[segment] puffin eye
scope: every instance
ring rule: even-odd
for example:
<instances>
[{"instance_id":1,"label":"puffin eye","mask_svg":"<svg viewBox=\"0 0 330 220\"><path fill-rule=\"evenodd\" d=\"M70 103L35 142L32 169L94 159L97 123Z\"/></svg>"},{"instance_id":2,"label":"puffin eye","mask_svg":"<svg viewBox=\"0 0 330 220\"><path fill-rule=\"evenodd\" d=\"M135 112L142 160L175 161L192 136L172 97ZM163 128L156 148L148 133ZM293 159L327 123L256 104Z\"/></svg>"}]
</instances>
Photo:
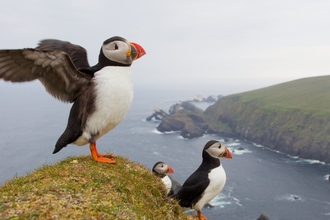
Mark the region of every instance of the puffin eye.
<instances>
[{"instance_id":1,"label":"puffin eye","mask_svg":"<svg viewBox=\"0 0 330 220\"><path fill-rule=\"evenodd\" d=\"M117 44L115 44L115 48L113 49L118 50L118 48Z\"/></svg>"}]
</instances>

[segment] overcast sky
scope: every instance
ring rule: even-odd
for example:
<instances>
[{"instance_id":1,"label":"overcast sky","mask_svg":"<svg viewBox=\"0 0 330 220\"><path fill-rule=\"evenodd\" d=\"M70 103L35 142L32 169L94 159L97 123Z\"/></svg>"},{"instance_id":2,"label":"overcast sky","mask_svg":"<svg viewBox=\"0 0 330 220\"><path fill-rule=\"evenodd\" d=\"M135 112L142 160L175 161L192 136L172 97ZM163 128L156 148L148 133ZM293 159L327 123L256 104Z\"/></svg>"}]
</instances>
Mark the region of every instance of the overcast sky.
<instances>
[{"instance_id":1,"label":"overcast sky","mask_svg":"<svg viewBox=\"0 0 330 220\"><path fill-rule=\"evenodd\" d=\"M28 47L35 47L39 40L47 38L55 38L81 45L87 49L90 63L95 65L102 42L112 36L117 35L141 44L148 54L133 64L135 86L149 86L174 88L182 86L193 87L197 90L209 89L224 95L246 91L300 78L329 74L330 66L330 1L279 0L275 1L253 0L232 1L210 0L170 0L162 1L150 0L114 1L106 0L102 1L70 0L44 1L38 0L20 1L13 0L0 2L0 49L14 49Z\"/></svg>"}]
</instances>

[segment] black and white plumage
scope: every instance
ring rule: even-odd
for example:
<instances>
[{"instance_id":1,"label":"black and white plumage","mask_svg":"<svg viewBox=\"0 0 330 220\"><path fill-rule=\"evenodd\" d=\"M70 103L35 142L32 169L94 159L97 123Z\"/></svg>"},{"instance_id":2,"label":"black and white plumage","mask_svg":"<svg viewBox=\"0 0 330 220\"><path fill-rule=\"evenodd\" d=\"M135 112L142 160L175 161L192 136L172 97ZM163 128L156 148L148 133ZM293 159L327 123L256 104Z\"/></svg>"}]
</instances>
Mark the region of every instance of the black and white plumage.
<instances>
[{"instance_id":1,"label":"black and white plumage","mask_svg":"<svg viewBox=\"0 0 330 220\"><path fill-rule=\"evenodd\" d=\"M184 183L178 193L171 197L179 201L180 206L187 208L191 208L196 210L198 215L199 219L207 219L202 215L201 208L209 202L221 192L225 184L226 180L226 174L220 161L219 158L232 158L231 152L228 149L228 148L219 142L214 140L209 140L203 149L202 156L203 159L201 164L195 172L191 174L188 178Z\"/></svg>"},{"instance_id":2,"label":"black and white plumage","mask_svg":"<svg viewBox=\"0 0 330 220\"><path fill-rule=\"evenodd\" d=\"M153 166L152 171L156 176L160 177L162 181L165 186L167 191L167 195L170 196L178 192L181 187L181 184L172 178L171 176L167 175L168 174L174 173L174 172L173 168L169 165L163 162L159 161Z\"/></svg>"},{"instance_id":3,"label":"black and white plumage","mask_svg":"<svg viewBox=\"0 0 330 220\"><path fill-rule=\"evenodd\" d=\"M140 45L130 42L123 38L117 36L105 40L100 51L98 63L93 66L89 66L86 51L83 47L59 40L51 39L41 41L38 47L34 49L0 50L0 78L6 81L17 82L24 82L38 79L44 86L47 92L60 101L74 103L71 109L66 129L57 142L53 153L56 153L69 144L73 143L79 146L89 144L93 158L99 162L114 163L114 160L104 157L97 152L96 145L96 140L118 125L125 117L130 107L133 97L133 88L131 66L132 62L145 54L144 50Z\"/></svg>"}]
</instances>

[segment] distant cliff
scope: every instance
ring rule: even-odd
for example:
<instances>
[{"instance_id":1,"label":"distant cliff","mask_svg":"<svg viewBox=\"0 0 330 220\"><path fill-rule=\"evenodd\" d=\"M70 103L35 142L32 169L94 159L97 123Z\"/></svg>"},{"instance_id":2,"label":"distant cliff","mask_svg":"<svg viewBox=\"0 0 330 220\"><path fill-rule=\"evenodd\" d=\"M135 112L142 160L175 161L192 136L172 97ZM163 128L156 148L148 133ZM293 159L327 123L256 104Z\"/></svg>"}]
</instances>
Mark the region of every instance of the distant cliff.
<instances>
[{"instance_id":1,"label":"distant cliff","mask_svg":"<svg viewBox=\"0 0 330 220\"><path fill-rule=\"evenodd\" d=\"M208 132L213 133L224 133L237 136L288 154L304 158L315 159L327 162L330 162L330 76L322 76L302 79L248 92L227 96L220 99L213 105L206 109L204 113L207 123L209 127Z\"/></svg>"}]
</instances>

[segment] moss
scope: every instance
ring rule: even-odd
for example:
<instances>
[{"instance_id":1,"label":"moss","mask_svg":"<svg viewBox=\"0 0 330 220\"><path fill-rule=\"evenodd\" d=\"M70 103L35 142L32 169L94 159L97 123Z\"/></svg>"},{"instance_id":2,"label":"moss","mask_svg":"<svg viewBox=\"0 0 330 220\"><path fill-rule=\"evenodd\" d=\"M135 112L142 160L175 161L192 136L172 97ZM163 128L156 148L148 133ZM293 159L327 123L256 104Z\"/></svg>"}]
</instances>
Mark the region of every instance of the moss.
<instances>
[{"instance_id":1,"label":"moss","mask_svg":"<svg viewBox=\"0 0 330 220\"><path fill-rule=\"evenodd\" d=\"M26 176L17 178L7 182L0 188L0 219L193 219L193 217L182 212L177 202L170 199L166 196L165 190L160 180L156 177L144 166L130 161L120 156L116 157L117 163L113 165L104 164L93 161L90 156L82 156L80 157L71 157L59 162L54 165L46 165L30 174Z\"/></svg>"}]
</instances>

